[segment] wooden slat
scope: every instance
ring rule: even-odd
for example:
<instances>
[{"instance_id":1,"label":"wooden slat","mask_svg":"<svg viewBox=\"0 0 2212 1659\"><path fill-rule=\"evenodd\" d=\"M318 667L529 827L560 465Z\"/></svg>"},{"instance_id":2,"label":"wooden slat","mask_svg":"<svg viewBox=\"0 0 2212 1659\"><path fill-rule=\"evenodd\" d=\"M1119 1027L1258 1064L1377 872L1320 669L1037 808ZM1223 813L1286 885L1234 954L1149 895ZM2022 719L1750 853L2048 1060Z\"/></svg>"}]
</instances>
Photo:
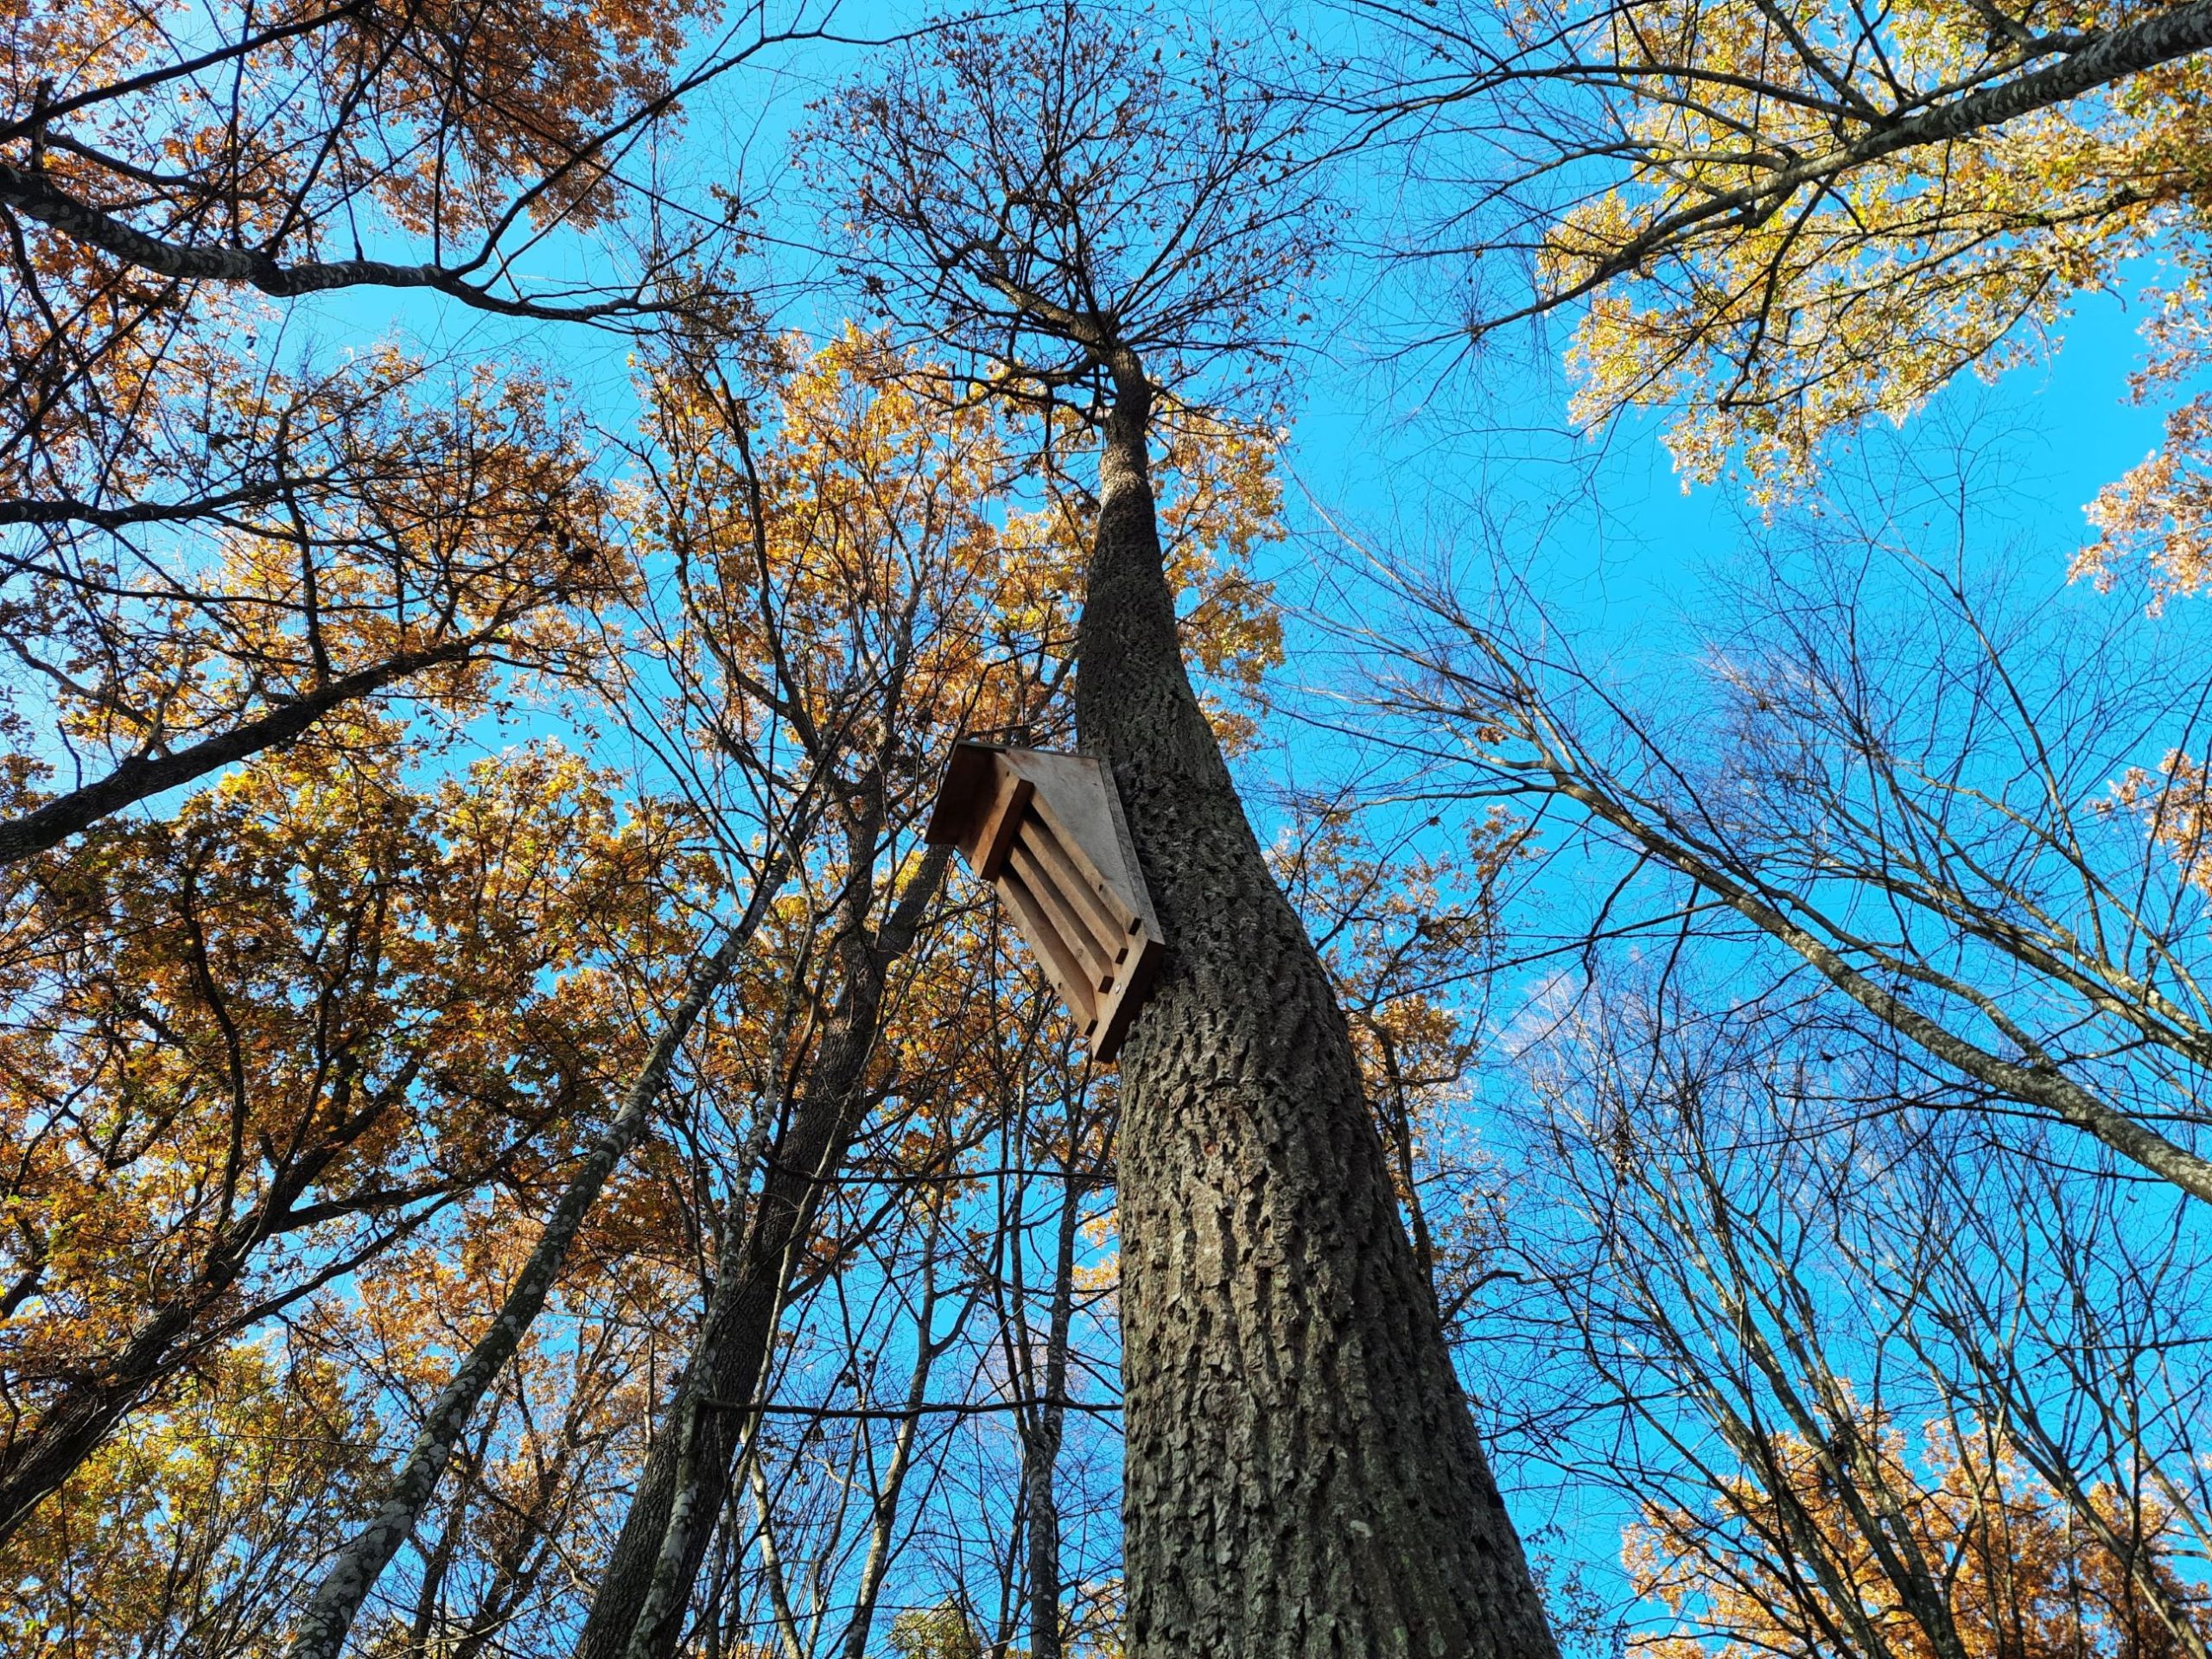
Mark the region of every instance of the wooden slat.
<instances>
[{"instance_id":1,"label":"wooden slat","mask_svg":"<svg viewBox=\"0 0 2212 1659\"><path fill-rule=\"evenodd\" d=\"M1087 925L1104 949L1107 962L1117 964L1127 957L1130 936L1120 906L1110 904L1074 861L1056 828L1033 808L1024 821L1022 841L1033 849L1040 863L1081 909Z\"/></svg>"},{"instance_id":2,"label":"wooden slat","mask_svg":"<svg viewBox=\"0 0 2212 1659\"><path fill-rule=\"evenodd\" d=\"M1026 820L1021 833L1013 842L1008 864L1049 912L1061 938L1085 963L1088 980L1101 992L1111 988L1116 957L1097 935L1075 899L1064 891L1053 871L1038 859L1036 849L1038 823L1033 815Z\"/></svg>"},{"instance_id":3,"label":"wooden slat","mask_svg":"<svg viewBox=\"0 0 2212 1659\"><path fill-rule=\"evenodd\" d=\"M1150 990L1152 982L1165 956L1165 946L1147 934L1139 935L1134 957L1123 966L1122 982L1100 1004L1098 1029L1093 1043L1094 1056L1099 1064L1112 1062Z\"/></svg>"},{"instance_id":4,"label":"wooden slat","mask_svg":"<svg viewBox=\"0 0 2212 1659\"><path fill-rule=\"evenodd\" d=\"M964 845L978 804L978 796L991 788L993 777L1005 765L998 752L964 741L954 746L939 785L938 795L924 838L932 843L956 842Z\"/></svg>"},{"instance_id":5,"label":"wooden slat","mask_svg":"<svg viewBox=\"0 0 2212 1659\"><path fill-rule=\"evenodd\" d=\"M1022 932L1035 950L1086 1038L1096 1029L1098 1002L1080 967L1020 874L1009 868L1001 871L996 888L1014 911Z\"/></svg>"},{"instance_id":6,"label":"wooden slat","mask_svg":"<svg viewBox=\"0 0 2212 1659\"><path fill-rule=\"evenodd\" d=\"M1137 933L1144 925L1136 912L1117 893L1114 883L1103 874L1079 842L1059 823L1044 795L1039 795L1031 802L1031 808L1047 825L1084 887L1099 900L1116 935Z\"/></svg>"},{"instance_id":7,"label":"wooden slat","mask_svg":"<svg viewBox=\"0 0 2212 1659\"><path fill-rule=\"evenodd\" d=\"M970 868L978 878L988 881L995 878L1022 823L1034 791L1033 784L1001 766L996 774L995 795L979 817L968 854Z\"/></svg>"}]
</instances>

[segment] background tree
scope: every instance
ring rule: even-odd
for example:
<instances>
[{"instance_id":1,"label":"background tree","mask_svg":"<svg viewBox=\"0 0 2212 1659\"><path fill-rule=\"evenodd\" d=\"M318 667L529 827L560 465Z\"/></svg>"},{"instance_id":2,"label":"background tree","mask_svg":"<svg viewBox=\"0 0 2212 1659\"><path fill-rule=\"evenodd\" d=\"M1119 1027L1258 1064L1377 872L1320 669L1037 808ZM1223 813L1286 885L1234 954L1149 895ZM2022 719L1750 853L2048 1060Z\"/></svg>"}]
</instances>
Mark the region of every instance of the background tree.
<instances>
[{"instance_id":1,"label":"background tree","mask_svg":"<svg viewBox=\"0 0 2212 1659\"><path fill-rule=\"evenodd\" d=\"M257 772L197 800L181 822L115 832L79 856L25 866L35 886L14 906L7 1109L16 1147L9 1190L9 1427L0 1459L3 1530L12 1531L141 1402L238 1336L362 1265L460 1198L554 1150L598 1098L594 1053L613 1045L596 958L640 946L638 886L664 850L650 820L625 839L591 774L569 757L543 753L415 797L365 764L331 776ZM426 1114L442 1128L426 1147Z\"/></svg>"},{"instance_id":2,"label":"background tree","mask_svg":"<svg viewBox=\"0 0 2212 1659\"><path fill-rule=\"evenodd\" d=\"M942 850L913 862L901 854L933 791L936 750L969 720L1031 727L1051 699L1057 652L1023 652L1002 622L995 641L988 632L1001 594L1027 587L1020 543L1009 545L985 512L1018 464L988 411L932 410L900 383L914 367L880 344L850 333L793 378L782 405L775 446L754 454L750 410L732 397L713 360L671 364L654 436L670 455L668 512L652 521L677 550L684 614L706 658L694 669L749 701L755 713L722 741L757 753L774 733L825 773L827 827L835 849L822 868L816 937L784 995L799 999L768 1098L760 1188L725 1198L709 1299L694 1347L586 1623L582 1651L610 1656L672 1652L729 1492L788 1298L806 1258L821 1208L870 1112L897 1084L882 1072L884 1024L902 995L891 972L912 949L944 877Z\"/></svg>"},{"instance_id":3,"label":"background tree","mask_svg":"<svg viewBox=\"0 0 2212 1659\"><path fill-rule=\"evenodd\" d=\"M1508 1445L1559 1473L1563 1503L1614 1492L1640 1601L1592 1605L1595 1637L1780 1644L1785 1650L1959 1653L2061 1640L2112 1652L2202 1644L2199 1544L2203 1124L2185 1014L2203 913L2189 752L2202 683L2191 618L2177 610L2152 630L2125 602L2038 587L2015 556L1984 553L1973 479L1923 476L1872 451L1866 469L1754 531L1684 632L1643 655L1596 652L1509 574L1491 603L1443 582L1406 582L1389 632L1402 677L1377 703L1402 719L1395 788L1465 832L1510 801L1528 816L1499 956L1524 987L1493 1029L1517 1062L1484 1087L1503 1132L1484 1137L1512 1199L1478 1249L1465 1318L1493 1350L1522 1357L1495 1380ZM1986 1506L1980 1532L1930 1512L1962 1490ZM2063 1567L2031 1567L2042 1551L2028 1510L2063 1533ZM2054 1610L2027 1586L2055 1576L2086 1600ZM2151 1003L2173 1011L2171 1039L2144 1033ZM1929 545L1946 506L1955 544Z\"/></svg>"},{"instance_id":4,"label":"background tree","mask_svg":"<svg viewBox=\"0 0 2212 1659\"><path fill-rule=\"evenodd\" d=\"M1553 1446L1623 1497L1630 1584L1666 1614L1650 1645L1875 1655L2051 1651L2201 1653L2211 1634L2194 1569L2201 1495L2187 1474L2202 1393L2202 1240L2187 1197L2052 1146L2063 1130L1966 1111L1878 1051L1851 1049L1797 986L1737 996L1680 957L1609 970L1593 995L1561 991L1526 1052L1525 1178L1550 1201L1521 1210L1494 1262L1541 1278L1550 1296L1494 1300L1485 1317L1560 1356L1552 1372L1585 1379L1573 1402L1555 1402Z\"/></svg>"},{"instance_id":5,"label":"background tree","mask_svg":"<svg viewBox=\"0 0 2212 1659\"><path fill-rule=\"evenodd\" d=\"M100 819L265 749L293 741L334 709L404 690L452 719L482 710L501 664L557 669L576 645L576 612L618 595L624 578L588 449L561 432L557 400L526 372L498 386L442 384L423 365L384 351L301 383L230 361L208 365L230 384L163 387L161 426L188 428L236 456L199 499L105 508L82 500L17 503L21 537L0 582L17 689L37 693L38 722L15 717L16 753L0 806L0 863L50 847ZM139 479L157 469L158 435L140 444ZM66 766L67 786L49 797L39 782ZM199 393L181 409L168 397Z\"/></svg>"},{"instance_id":6,"label":"background tree","mask_svg":"<svg viewBox=\"0 0 2212 1659\"><path fill-rule=\"evenodd\" d=\"M413 688L465 714L480 709L490 663L557 659L561 632L547 614L620 586L601 533L605 504L548 388L526 370L421 365L387 348L332 364L286 303L335 289L419 289L474 311L615 327L673 312L740 328L746 307L730 276L734 197L702 214L652 177L651 154L690 96L812 24L753 10L504 7L448 13L351 1L333 6L208 6L184 29L158 8L33 4L11 14L0 86L0 319L11 367L0 380L0 524L17 529L0 569L0 619L45 729L11 732L18 759L0 796L0 857L12 858L300 733L343 702ZM79 770L56 799L25 793L61 756Z\"/></svg>"},{"instance_id":7,"label":"background tree","mask_svg":"<svg viewBox=\"0 0 2212 1659\"><path fill-rule=\"evenodd\" d=\"M58 316L101 322L124 340L196 283L232 284L283 299L354 284L429 289L471 306L569 319L632 313L677 299L683 266L714 254L721 226L711 218L680 243L647 238L642 262L604 277L531 283L516 259L555 232L613 230L640 207L650 143L683 98L775 43L810 32L804 10L785 19L748 4L730 16L696 3L645 12L617 3L569 10L524 3L459 12L345 3L272 11L217 5L188 36L134 9L28 6L13 19L0 202L37 231L15 238L16 320L35 336ZM57 331L43 343L77 372L103 357ZM398 257L365 257L363 238L391 238Z\"/></svg>"},{"instance_id":8,"label":"background tree","mask_svg":"<svg viewBox=\"0 0 2212 1659\"><path fill-rule=\"evenodd\" d=\"M1672 410L1668 442L1686 476L1710 481L1738 460L1769 484L1804 474L1825 439L1877 416L1907 416L1962 371L1987 376L2049 353L2077 300L2131 282L2130 265L2156 251L2149 359L2137 395L2176 391L2204 364L2204 48L2212 45L2212 15L2195 3L2046 8L1967 0L1872 10L1817 0L1620 0L1516 6L1479 3L1419 10L1354 4L1370 80L1348 104L1364 138L1400 144L1435 225L1404 257L1448 262L1452 292L1475 296L1446 327L1464 344L1513 320L1558 310L1573 318L1576 416L1592 423L1636 404ZM2101 499L2095 568L2147 556L2165 588L2202 586L2205 404L2191 397L2169 416L2167 448Z\"/></svg>"},{"instance_id":9,"label":"background tree","mask_svg":"<svg viewBox=\"0 0 2212 1659\"><path fill-rule=\"evenodd\" d=\"M1554 799L1636 873L1670 871L1681 881L1651 915L1729 927L1813 972L1862 1016L1870 1039L1994 1111L2024 1110L2074 1128L2199 1199L2212 1200L2199 1068L2210 1054L2193 964L2203 922L2195 809L2203 684L2183 634L2130 643L2134 620L2020 604L2005 572L1882 553L1908 503L1829 499L1744 575L1693 702L1681 674L1663 720L1567 646L1520 652L1446 594L1430 593L1433 633L1408 705L1459 752L1450 770L1479 796ZM1600 926L1655 925L1616 910Z\"/></svg>"},{"instance_id":10,"label":"background tree","mask_svg":"<svg viewBox=\"0 0 2212 1659\"><path fill-rule=\"evenodd\" d=\"M1998 1447L1953 1446L1936 1427L1924 1471L1910 1469L1904 1435L1872 1423L1854 1432L1894 1473L1899 1522L1923 1554L1948 1569L1942 1586L1951 1632L1940 1645L1892 1609L1873 1553L1857 1539L1814 1447L1784 1447L1777 1472L1792 1488L1779 1503L1763 1491L1738 1491L1732 1521L1771 1538L1786 1531L1777 1513L1785 1503L1802 1513L1803 1529L1831 1558L1832 1583L1863 1599L1857 1615L1878 1630L1879 1651L1904 1654L2008 1652L2027 1655L2113 1651L2176 1656L2202 1650L2202 1634L2190 1626L2179 1638L2149 1618L2122 1565ZM1728 1525L1689 1514L1654 1512L1630 1544L1639 1588L1681 1611L1694 1606L1700 1632L1726 1633L1722 1653L1802 1653L1866 1650L1838 1632L1854 1620L1822 1607L1796 1560L1727 1548ZM1688 1635L1645 1645L1661 1655L1708 1652L1707 1643ZM2171 1574L2165 1587L2177 1603L2186 1594Z\"/></svg>"}]
</instances>

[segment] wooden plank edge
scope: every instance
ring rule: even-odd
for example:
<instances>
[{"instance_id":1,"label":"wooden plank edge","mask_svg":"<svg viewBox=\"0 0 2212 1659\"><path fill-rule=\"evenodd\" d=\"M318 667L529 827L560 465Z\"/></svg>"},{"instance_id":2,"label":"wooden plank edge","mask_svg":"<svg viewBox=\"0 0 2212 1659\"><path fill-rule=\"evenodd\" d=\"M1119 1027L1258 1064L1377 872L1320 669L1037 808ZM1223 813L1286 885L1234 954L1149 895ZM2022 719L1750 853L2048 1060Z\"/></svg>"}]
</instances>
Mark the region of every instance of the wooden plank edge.
<instances>
[{"instance_id":1,"label":"wooden plank edge","mask_svg":"<svg viewBox=\"0 0 2212 1659\"><path fill-rule=\"evenodd\" d=\"M978 826L969 864L976 876L987 881L995 879L1003 867L1034 792L1033 784L1002 766L996 770L997 788L995 801Z\"/></svg>"},{"instance_id":2,"label":"wooden plank edge","mask_svg":"<svg viewBox=\"0 0 2212 1659\"><path fill-rule=\"evenodd\" d=\"M1094 1059L1100 1064L1112 1063L1117 1057L1123 1040L1147 999L1166 957L1166 946L1149 932L1141 936L1141 941L1133 959L1126 966L1126 975L1099 1014L1098 1033L1093 1043Z\"/></svg>"},{"instance_id":3,"label":"wooden plank edge","mask_svg":"<svg viewBox=\"0 0 2212 1659\"><path fill-rule=\"evenodd\" d=\"M1165 944L1165 933L1153 906L1126 817L1113 767L1102 758L1092 757L1097 766L1116 841L1119 856L1128 874L1131 892L1129 899L1145 928L1154 940Z\"/></svg>"},{"instance_id":4,"label":"wooden plank edge","mask_svg":"<svg viewBox=\"0 0 2212 1659\"><path fill-rule=\"evenodd\" d=\"M999 769L1001 750L997 747L964 739L955 743L941 775L931 816L924 831L924 840L930 844L957 843L963 839L961 831L977 808L976 796Z\"/></svg>"}]
</instances>

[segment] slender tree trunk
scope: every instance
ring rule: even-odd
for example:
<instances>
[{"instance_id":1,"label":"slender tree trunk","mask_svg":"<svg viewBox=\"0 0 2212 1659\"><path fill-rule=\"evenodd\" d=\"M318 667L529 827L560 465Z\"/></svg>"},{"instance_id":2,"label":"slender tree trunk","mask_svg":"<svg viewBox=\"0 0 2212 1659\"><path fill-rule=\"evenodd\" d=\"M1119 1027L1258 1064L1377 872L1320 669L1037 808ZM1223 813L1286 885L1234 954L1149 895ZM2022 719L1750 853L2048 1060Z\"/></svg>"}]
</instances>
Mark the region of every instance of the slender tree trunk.
<instances>
[{"instance_id":1,"label":"slender tree trunk","mask_svg":"<svg viewBox=\"0 0 2212 1659\"><path fill-rule=\"evenodd\" d=\"M477 1446L462 1459L463 1475L454 1484L436 1543L425 1561L404 1659L425 1659L446 1643L436 1640L443 1623L443 1597L446 1582L475 1492L475 1479L483 1451L481 1433Z\"/></svg>"},{"instance_id":2,"label":"slender tree trunk","mask_svg":"<svg viewBox=\"0 0 2212 1659\"><path fill-rule=\"evenodd\" d=\"M759 1457L748 1456L742 1460L756 1518L761 1573L785 1659L808 1659L807 1644L803 1641L790 1599L782 1559L775 1542L773 1529L773 1502L766 1471Z\"/></svg>"},{"instance_id":3,"label":"slender tree trunk","mask_svg":"<svg viewBox=\"0 0 2212 1659\"><path fill-rule=\"evenodd\" d=\"M1072 1319L1074 1260L1083 1185L1073 1166L1078 1135L1071 1113L1067 1166L1062 1183L1041 1389L1020 1417L1027 1475L1029 1520L1028 1580L1030 1659L1063 1659L1060 1599L1062 1582L1060 1514L1057 1504L1056 1471L1064 1437L1070 1336ZM1027 1328L1020 1334L1027 1347Z\"/></svg>"},{"instance_id":4,"label":"slender tree trunk","mask_svg":"<svg viewBox=\"0 0 2212 1659\"><path fill-rule=\"evenodd\" d=\"M613 1120L594 1141L559 1198L535 1247L503 1300L499 1312L428 1411L405 1462L393 1478L376 1515L337 1554L315 1591L290 1647L290 1659L335 1659L377 1579L416 1527L474 1411L514 1356L557 1279L574 1240L615 1167L640 1138L683 1043L715 992L739 963L780 887L787 860L779 853L762 872L744 913L711 954L696 963L684 991Z\"/></svg>"},{"instance_id":5,"label":"slender tree trunk","mask_svg":"<svg viewBox=\"0 0 2212 1659\"><path fill-rule=\"evenodd\" d=\"M888 966L906 951L944 874L947 850L932 848L876 937L855 941L842 1006L817 1052L791 1124L769 1158L766 1174L737 1249L718 1262L715 1288L663 1433L656 1438L579 1640L577 1659L664 1659L675 1651L689 1595L726 1500L741 1438L763 1376L798 1249L809 1236L820 1201L867 1113L866 1066L877 1037Z\"/></svg>"},{"instance_id":6,"label":"slender tree trunk","mask_svg":"<svg viewBox=\"0 0 2212 1659\"><path fill-rule=\"evenodd\" d=\"M951 1331L941 1340L932 1338L932 1328L938 1300L937 1256L944 1221L941 1211L932 1215L921 1265L922 1282L917 1320L917 1349L905 1400L905 1414L896 1427L890 1463L874 1496L870 1524L869 1541L842 1649L844 1659L865 1659L883 1582L888 1570L895 1543L894 1531L903 1487L918 1433L922 1409L935 1362L961 1329L962 1319L956 1319Z\"/></svg>"},{"instance_id":7,"label":"slender tree trunk","mask_svg":"<svg viewBox=\"0 0 2212 1659\"><path fill-rule=\"evenodd\" d=\"M1170 952L1166 964L1121 1055L1120 1178L1126 1445L1127 1652L1135 1659L1281 1659L1295 1655L1551 1659L1556 1651L1520 1544L1495 1486L1395 1202L1382 1147L1367 1108L1345 1022L1318 955L1271 874L1184 670L1145 453L1150 395L1139 363L1121 353L1103 456L1099 517L1078 644L1076 715L1084 748L1110 764Z\"/></svg>"}]
</instances>

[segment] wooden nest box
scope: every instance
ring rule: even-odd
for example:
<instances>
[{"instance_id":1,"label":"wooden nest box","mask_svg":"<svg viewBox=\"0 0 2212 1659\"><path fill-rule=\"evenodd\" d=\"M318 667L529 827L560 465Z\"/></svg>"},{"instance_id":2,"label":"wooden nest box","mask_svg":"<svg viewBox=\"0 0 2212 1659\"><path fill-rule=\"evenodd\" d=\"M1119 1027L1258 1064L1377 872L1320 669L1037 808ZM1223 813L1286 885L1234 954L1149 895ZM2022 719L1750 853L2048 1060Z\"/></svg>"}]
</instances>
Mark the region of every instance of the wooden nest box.
<instances>
[{"instance_id":1,"label":"wooden nest box","mask_svg":"<svg viewBox=\"0 0 2212 1659\"><path fill-rule=\"evenodd\" d=\"M1166 948L1161 931L1143 883L1111 774L1095 757L962 741L953 748L926 832L930 843L957 843L973 874L992 887L1045 968L1097 1061L1112 1060L1149 988Z\"/></svg>"}]
</instances>

